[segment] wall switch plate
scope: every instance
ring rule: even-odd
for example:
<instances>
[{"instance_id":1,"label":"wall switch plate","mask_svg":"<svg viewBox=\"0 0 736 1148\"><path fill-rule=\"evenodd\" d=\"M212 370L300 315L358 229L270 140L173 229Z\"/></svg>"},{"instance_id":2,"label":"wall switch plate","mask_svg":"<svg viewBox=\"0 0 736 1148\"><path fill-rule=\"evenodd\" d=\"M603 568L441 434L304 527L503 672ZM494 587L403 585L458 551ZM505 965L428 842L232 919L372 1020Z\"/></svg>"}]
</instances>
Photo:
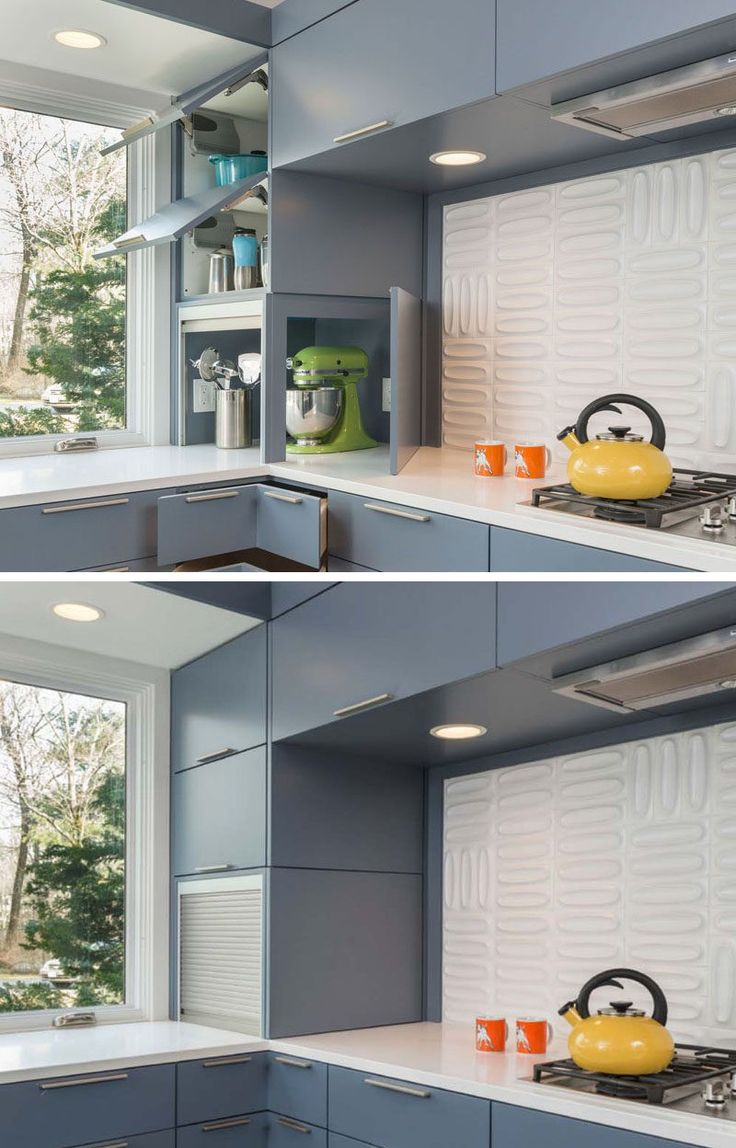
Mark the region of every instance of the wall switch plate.
<instances>
[{"instance_id":1,"label":"wall switch plate","mask_svg":"<svg viewBox=\"0 0 736 1148\"><path fill-rule=\"evenodd\" d=\"M391 412L391 378L382 378L382 412Z\"/></svg>"},{"instance_id":2,"label":"wall switch plate","mask_svg":"<svg viewBox=\"0 0 736 1148\"><path fill-rule=\"evenodd\" d=\"M215 412L215 396L216 388L214 383L205 381L201 379L195 379L193 385L193 402L192 406L193 414Z\"/></svg>"}]
</instances>

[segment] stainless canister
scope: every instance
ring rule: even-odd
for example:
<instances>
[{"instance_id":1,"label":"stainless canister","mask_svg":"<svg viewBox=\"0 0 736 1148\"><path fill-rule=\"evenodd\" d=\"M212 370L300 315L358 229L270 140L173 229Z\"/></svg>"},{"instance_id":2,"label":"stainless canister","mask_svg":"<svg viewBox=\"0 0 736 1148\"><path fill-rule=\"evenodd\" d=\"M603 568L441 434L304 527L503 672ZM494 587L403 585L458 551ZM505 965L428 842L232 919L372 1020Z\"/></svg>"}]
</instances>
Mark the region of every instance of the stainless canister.
<instances>
[{"instance_id":1,"label":"stainless canister","mask_svg":"<svg viewBox=\"0 0 736 1148\"><path fill-rule=\"evenodd\" d=\"M265 235L261 242L259 250L260 270L261 283L266 290L270 290L270 244L268 235Z\"/></svg>"},{"instance_id":2,"label":"stainless canister","mask_svg":"<svg viewBox=\"0 0 736 1148\"><path fill-rule=\"evenodd\" d=\"M209 294L228 292L233 289L233 258L232 253L225 249L219 249L210 254L209 273Z\"/></svg>"},{"instance_id":3,"label":"stainless canister","mask_svg":"<svg viewBox=\"0 0 736 1148\"><path fill-rule=\"evenodd\" d=\"M218 448L231 449L251 446L251 392L244 388L218 390L216 396L215 443Z\"/></svg>"}]
</instances>

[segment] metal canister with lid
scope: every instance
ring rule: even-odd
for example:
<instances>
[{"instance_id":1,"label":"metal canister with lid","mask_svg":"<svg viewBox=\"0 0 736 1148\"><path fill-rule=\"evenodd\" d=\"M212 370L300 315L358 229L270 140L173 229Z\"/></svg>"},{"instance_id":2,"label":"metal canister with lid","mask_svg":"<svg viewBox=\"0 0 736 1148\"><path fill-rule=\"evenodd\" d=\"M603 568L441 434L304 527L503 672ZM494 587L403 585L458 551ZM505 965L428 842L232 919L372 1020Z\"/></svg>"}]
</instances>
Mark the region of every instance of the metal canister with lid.
<instances>
[{"instance_id":1,"label":"metal canister with lid","mask_svg":"<svg viewBox=\"0 0 736 1148\"><path fill-rule=\"evenodd\" d=\"M234 272L234 285L236 290L247 290L259 286L258 265L258 243L255 229L247 228L236 228L232 244L235 267Z\"/></svg>"}]
</instances>

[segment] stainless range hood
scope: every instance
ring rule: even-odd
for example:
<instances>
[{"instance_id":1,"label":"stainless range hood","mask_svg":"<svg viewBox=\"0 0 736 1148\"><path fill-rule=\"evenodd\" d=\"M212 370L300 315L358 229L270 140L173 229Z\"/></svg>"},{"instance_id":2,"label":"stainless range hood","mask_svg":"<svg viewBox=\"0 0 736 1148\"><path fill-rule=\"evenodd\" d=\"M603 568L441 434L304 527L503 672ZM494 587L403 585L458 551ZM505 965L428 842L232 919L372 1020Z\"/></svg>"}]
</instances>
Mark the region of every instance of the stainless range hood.
<instances>
[{"instance_id":1,"label":"stainless range hood","mask_svg":"<svg viewBox=\"0 0 736 1148\"><path fill-rule=\"evenodd\" d=\"M621 713L652 710L715 694L726 700L728 693L736 700L736 627L700 636L575 673L556 680L553 687L555 693Z\"/></svg>"},{"instance_id":2,"label":"stainless range hood","mask_svg":"<svg viewBox=\"0 0 736 1148\"><path fill-rule=\"evenodd\" d=\"M624 139L654 136L665 131L722 118L726 127L729 117L736 116L736 52L724 55L554 105L550 108L553 119L613 138Z\"/></svg>"}]
</instances>

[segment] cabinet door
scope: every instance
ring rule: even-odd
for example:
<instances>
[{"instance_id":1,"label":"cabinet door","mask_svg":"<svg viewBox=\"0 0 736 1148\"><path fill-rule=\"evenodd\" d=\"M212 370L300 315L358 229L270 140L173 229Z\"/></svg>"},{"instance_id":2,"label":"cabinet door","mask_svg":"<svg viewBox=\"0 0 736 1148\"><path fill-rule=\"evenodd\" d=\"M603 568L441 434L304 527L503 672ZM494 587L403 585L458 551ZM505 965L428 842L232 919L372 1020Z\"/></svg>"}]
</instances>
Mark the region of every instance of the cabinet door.
<instances>
[{"instance_id":1,"label":"cabinet door","mask_svg":"<svg viewBox=\"0 0 736 1148\"><path fill-rule=\"evenodd\" d=\"M339 585L272 622L273 694L273 736L275 740L342 719L362 710L492 669L495 663L495 585L487 583L429 583L421 585L421 593L413 583L352 583Z\"/></svg>"},{"instance_id":2,"label":"cabinet door","mask_svg":"<svg viewBox=\"0 0 736 1148\"><path fill-rule=\"evenodd\" d=\"M327 1125L327 1064L285 1053L271 1052L269 1056L268 1085L268 1107L271 1112L322 1127Z\"/></svg>"},{"instance_id":3,"label":"cabinet door","mask_svg":"<svg viewBox=\"0 0 736 1148\"><path fill-rule=\"evenodd\" d=\"M225 1119L234 1115L264 1110L267 1105L267 1093L266 1089L268 1058L265 1053L214 1057L202 1060L180 1063L177 1067L177 1124L181 1125Z\"/></svg>"},{"instance_id":4,"label":"cabinet door","mask_svg":"<svg viewBox=\"0 0 736 1148\"><path fill-rule=\"evenodd\" d=\"M491 1124L493 1148L516 1148L520 1145L542 1145L546 1148L589 1148L593 1144L598 1148L688 1148L684 1143L560 1116L495 1102L492 1106Z\"/></svg>"},{"instance_id":5,"label":"cabinet door","mask_svg":"<svg viewBox=\"0 0 736 1148\"><path fill-rule=\"evenodd\" d=\"M391 289L391 348L390 472L397 475L421 446L422 376L422 305L420 300L401 288L395 287Z\"/></svg>"},{"instance_id":6,"label":"cabinet door","mask_svg":"<svg viewBox=\"0 0 736 1148\"><path fill-rule=\"evenodd\" d=\"M270 1148L302 1148L304 1134L309 1136L309 1148L327 1148L327 1132L325 1128L311 1125L291 1117L272 1114L269 1119L268 1143Z\"/></svg>"},{"instance_id":7,"label":"cabinet door","mask_svg":"<svg viewBox=\"0 0 736 1148\"><path fill-rule=\"evenodd\" d=\"M266 797L266 752L264 746L175 774L173 794L173 859L175 875L180 875L258 867L265 864Z\"/></svg>"},{"instance_id":8,"label":"cabinet door","mask_svg":"<svg viewBox=\"0 0 736 1148\"><path fill-rule=\"evenodd\" d=\"M172 722L171 745L173 770L177 771L203 764L207 761L266 743L267 666L267 637L265 624L254 629L177 670L172 677Z\"/></svg>"},{"instance_id":9,"label":"cabinet door","mask_svg":"<svg viewBox=\"0 0 736 1148\"><path fill-rule=\"evenodd\" d=\"M161 565L170 565L251 548L256 545L257 513L257 491L255 483L160 497L158 507L158 557Z\"/></svg>"},{"instance_id":10,"label":"cabinet door","mask_svg":"<svg viewBox=\"0 0 736 1148\"><path fill-rule=\"evenodd\" d=\"M268 1118L266 1113L255 1113L251 1115L238 1116L177 1128L177 1148L200 1148L211 1143L214 1148L266 1148L268 1137Z\"/></svg>"},{"instance_id":11,"label":"cabinet door","mask_svg":"<svg viewBox=\"0 0 736 1148\"><path fill-rule=\"evenodd\" d=\"M491 527L490 566L492 572L649 572L680 571L684 568L617 552L568 542L505 528Z\"/></svg>"},{"instance_id":12,"label":"cabinet door","mask_svg":"<svg viewBox=\"0 0 736 1148\"><path fill-rule=\"evenodd\" d=\"M271 62L273 135L272 160L274 168L394 126L403 125L486 98L494 94L494 5L491 0L463 0L462 15L451 5L432 0L360 0L274 48Z\"/></svg>"}]
</instances>

